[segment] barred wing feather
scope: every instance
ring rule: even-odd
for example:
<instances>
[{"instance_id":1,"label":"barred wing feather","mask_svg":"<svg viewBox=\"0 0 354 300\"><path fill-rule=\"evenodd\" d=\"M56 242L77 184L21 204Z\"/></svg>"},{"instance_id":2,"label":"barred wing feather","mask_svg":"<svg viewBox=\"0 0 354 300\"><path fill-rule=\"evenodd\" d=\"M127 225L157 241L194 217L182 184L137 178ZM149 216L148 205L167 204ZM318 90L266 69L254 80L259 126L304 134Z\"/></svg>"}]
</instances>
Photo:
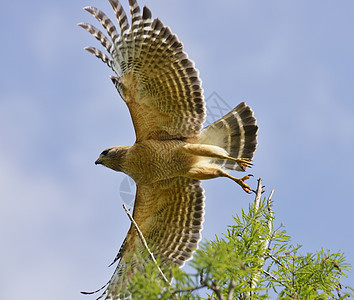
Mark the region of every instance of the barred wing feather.
<instances>
[{"instance_id":1,"label":"barred wing feather","mask_svg":"<svg viewBox=\"0 0 354 300\"><path fill-rule=\"evenodd\" d=\"M92 7L84 8L99 21L108 33L109 38L94 26L86 23L79 24L101 42L108 53L108 56L98 49L91 47L85 48L106 63L117 74L111 78L118 91L128 106L134 125L137 141L148 139L155 139L162 140L178 138L182 139L194 137L199 134L205 119L205 107L199 72L183 50L183 46L174 33L157 18L153 20L150 10L144 6L142 14L136 1L129 0L132 23L130 27L122 5L116 0L110 0L118 21L121 33L119 35L112 21L99 9Z\"/></svg>"}]
</instances>

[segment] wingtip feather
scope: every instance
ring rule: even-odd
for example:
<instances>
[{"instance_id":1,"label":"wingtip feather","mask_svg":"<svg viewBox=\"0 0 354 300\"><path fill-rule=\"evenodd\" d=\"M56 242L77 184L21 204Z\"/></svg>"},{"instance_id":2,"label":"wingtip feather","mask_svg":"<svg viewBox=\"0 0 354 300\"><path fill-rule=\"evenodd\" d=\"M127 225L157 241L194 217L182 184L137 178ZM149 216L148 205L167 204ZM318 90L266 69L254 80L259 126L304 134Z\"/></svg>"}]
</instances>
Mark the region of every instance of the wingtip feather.
<instances>
[{"instance_id":1,"label":"wingtip feather","mask_svg":"<svg viewBox=\"0 0 354 300\"><path fill-rule=\"evenodd\" d=\"M150 19L152 18L152 14L149 8L145 6L143 8L143 19L146 20Z\"/></svg>"}]
</instances>

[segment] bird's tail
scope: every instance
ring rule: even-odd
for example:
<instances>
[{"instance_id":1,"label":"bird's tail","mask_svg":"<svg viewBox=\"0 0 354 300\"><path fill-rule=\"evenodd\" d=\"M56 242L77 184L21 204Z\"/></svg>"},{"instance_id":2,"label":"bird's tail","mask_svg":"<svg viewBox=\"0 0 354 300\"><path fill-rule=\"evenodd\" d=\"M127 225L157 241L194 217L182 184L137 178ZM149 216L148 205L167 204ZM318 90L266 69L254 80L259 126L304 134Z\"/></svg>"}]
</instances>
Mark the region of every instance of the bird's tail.
<instances>
[{"instance_id":1,"label":"bird's tail","mask_svg":"<svg viewBox=\"0 0 354 300\"><path fill-rule=\"evenodd\" d=\"M231 157L236 158L243 158L252 159L257 145L257 135L258 127L256 124L256 118L254 117L252 109L243 102L242 102L227 114L207 127L203 129L197 142L198 143L218 146L226 150ZM219 159L214 162L224 167L233 170L244 171L236 162L228 160L223 160Z\"/></svg>"}]
</instances>

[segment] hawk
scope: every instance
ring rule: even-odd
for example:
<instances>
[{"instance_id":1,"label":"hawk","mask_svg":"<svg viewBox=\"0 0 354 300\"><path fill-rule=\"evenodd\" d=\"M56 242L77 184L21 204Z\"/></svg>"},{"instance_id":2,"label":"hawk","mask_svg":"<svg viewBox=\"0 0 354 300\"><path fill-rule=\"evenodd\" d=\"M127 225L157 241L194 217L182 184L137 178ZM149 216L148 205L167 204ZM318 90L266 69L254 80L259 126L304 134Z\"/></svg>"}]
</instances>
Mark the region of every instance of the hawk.
<instances>
[{"instance_id":1,"label":"hawk","mask_svg":"<svg viewBox=\"0 0 354 300\"><path fill-rule=\"evenodd\" d=\"M116 74L110 78L129 109L136 134L136 142L130 146L119 146L108 148L101 153L95 163L100 164L119 172L124 172L136 182L137 188L133 216L154 255L159 257L165 266L173 264L181 266L190 258L200 242L204 215L204 191L199 180L226 177L234 181L248 193L252 190L245 182L248 176L238 179L229 174L227 170L243 171L250 166L257 143L257 132L258 128L252 109L243 102L237 106L225 116L203 129L206 112L199 73L194 64L183 50L183 45L174 33L157 18L153 19L150 11L146 6L141 10L135 0L129 0L131 22L129 26L127 15L118 0L109 0L117 18L120 29L120 34L112 21L100 10L92 6L83 8L93 15L107 31L109 38L94 26L86 23L77 24L94 36L106 48L107 54L93 47L84 48L99 58ZM126 284L125 275L128 269L138 269L136 256L144 252L144 247L132 225L114 262L120 261L102 296L106 299L117 299Z\"/></svg>"}]
</instances>

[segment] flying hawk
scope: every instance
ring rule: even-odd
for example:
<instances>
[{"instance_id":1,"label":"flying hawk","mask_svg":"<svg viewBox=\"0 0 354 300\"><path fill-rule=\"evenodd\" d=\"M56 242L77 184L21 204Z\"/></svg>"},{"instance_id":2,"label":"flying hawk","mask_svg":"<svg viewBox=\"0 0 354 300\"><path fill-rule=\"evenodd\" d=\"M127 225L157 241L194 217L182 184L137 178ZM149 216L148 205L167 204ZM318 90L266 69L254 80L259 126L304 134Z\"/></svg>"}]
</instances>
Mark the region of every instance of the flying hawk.
<instances>
[{"instance_id":1,"label":"flying hawk","mask_svg":"<svg viewBox=\"0 0 354 300\"><path fill-rule=\"evenodd\" d=\"M93 47L84 48L99 58L112 69L115 74L111 79L130 111L136 135L136 142L131 146L119 146L108 148L102 152L96 162L114 170L127 174L136 182L137 188L133 216L154 255L159 256L164 265L176 264L181 266L190 258L200 242L204 214L204 192L200 180L226 176L238 184L247 192L251 191L250 187L244 182L248 176L238 179L229 174L227 170L243 171L250 166L257 143L257 127L252 109L243 102L219 120L203 129L206 114L205 105L199 72L183 50L183 46L174 33L157 18L153 19L150 10L145 6L141 12L136 0L129 0L131 19L130 26L122 5L116 0L109 0L117 17L120 29L120 35L111 20L100 10L92 6L83 8L93 15L107 31L109 38L94 26L86 23L79 24L101 42L108 55ZM137 256L144 252L144 247L133 226L131 226L115 261L120 261L102 296L106 299L118 299L126 283L124 275L134 273L138 263Z\"/></svg>"}]
</instances>

